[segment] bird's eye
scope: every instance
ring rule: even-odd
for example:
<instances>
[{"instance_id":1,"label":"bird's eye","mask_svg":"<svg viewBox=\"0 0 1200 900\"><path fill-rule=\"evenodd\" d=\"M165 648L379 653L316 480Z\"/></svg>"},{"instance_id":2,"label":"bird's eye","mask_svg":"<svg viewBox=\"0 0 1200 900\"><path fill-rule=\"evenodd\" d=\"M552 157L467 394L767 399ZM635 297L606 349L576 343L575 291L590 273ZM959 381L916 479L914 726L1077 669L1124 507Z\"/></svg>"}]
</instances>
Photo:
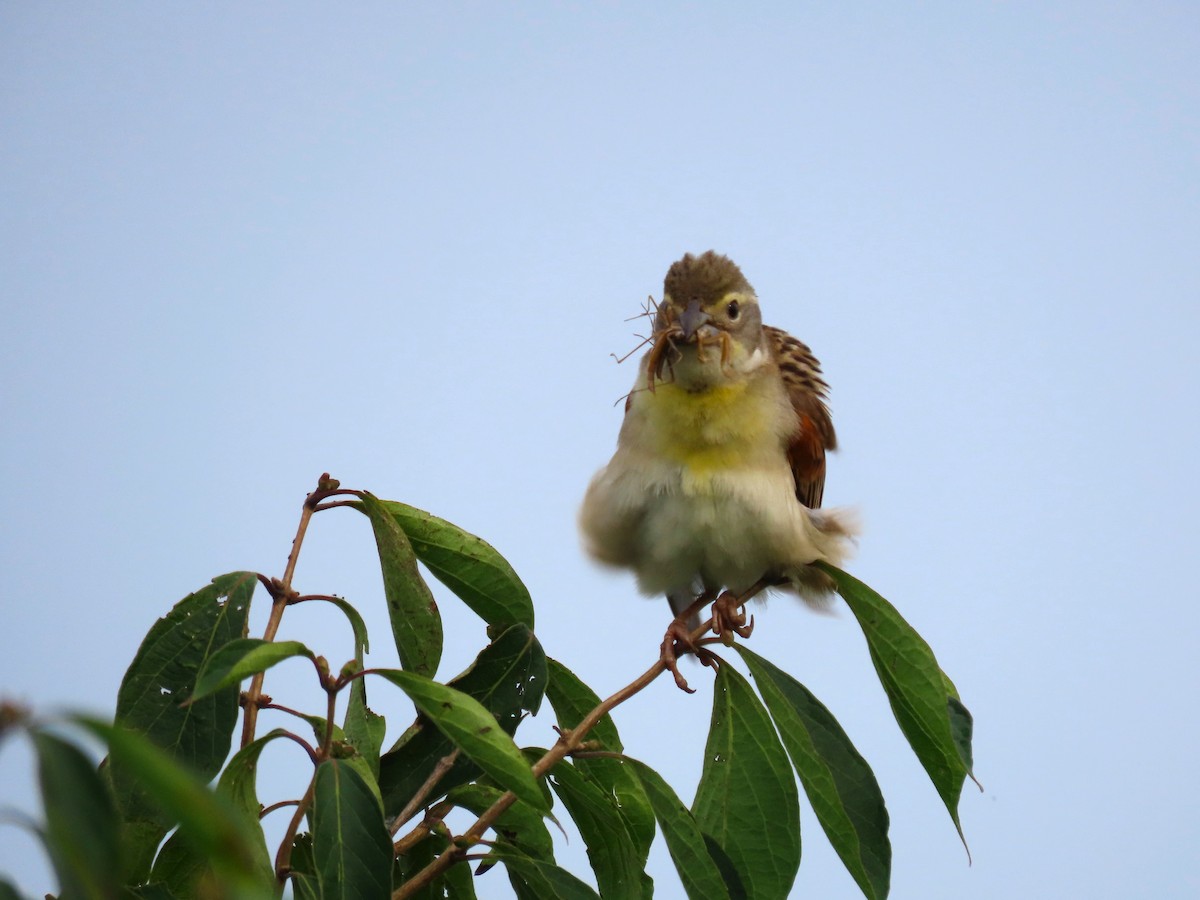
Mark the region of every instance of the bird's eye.
<instances>
[{"instance_id":1,"label":"bird's eye","mask_svg":"<svg viewBox=\"0 0 1200 900\"><path fill-rule=\"evenodd\" d=\"M738 301L731 301L728 305L726 310L728 318L731 320L735 320L739 317L740 307Z\"/></svg>"}]
</instances>

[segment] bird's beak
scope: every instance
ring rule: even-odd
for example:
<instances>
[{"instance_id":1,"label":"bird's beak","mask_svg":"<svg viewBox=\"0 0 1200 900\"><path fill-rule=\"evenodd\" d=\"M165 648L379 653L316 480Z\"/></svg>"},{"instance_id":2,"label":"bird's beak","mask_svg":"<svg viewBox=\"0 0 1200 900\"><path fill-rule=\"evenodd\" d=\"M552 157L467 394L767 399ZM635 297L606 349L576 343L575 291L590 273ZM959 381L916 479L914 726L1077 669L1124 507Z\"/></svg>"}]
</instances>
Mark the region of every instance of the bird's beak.
<instances>
[{"instance_id":1,"label":"bird's beak","mask_svg":"<svg viewBox=\"0 0 1200 900\"><path fill-rule=\"evenodd\" d=\"M710 322L710 316L701 310L699 300L692 299L678 319L682 330L684 340L691 340L702 326Z\"/></svg>"}]
</instances>

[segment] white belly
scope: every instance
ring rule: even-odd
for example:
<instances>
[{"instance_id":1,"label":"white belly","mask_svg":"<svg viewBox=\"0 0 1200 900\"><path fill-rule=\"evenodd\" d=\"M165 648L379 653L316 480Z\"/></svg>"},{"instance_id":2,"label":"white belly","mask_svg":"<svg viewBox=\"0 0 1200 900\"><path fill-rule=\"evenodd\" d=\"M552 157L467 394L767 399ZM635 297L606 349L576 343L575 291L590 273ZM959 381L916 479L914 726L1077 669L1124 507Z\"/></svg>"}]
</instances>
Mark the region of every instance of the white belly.
<instances>
[{"instance_id":1,"label":"white belly","mask_svg":"<svg viewBox=\"0 0 1200 900\"><path fill-rule=\"evenodd\" d=\"M821 557L807 512L794 496L791 471L783 464L775 468L716 473L698 478L685 468L664 466L650 478L653 488L646 493L639 525L633 566L641 589L648 593L665 593L691 589L698 579L705 588L744 591L769 572L783 573Z\"/></svg>"}]
</instances>

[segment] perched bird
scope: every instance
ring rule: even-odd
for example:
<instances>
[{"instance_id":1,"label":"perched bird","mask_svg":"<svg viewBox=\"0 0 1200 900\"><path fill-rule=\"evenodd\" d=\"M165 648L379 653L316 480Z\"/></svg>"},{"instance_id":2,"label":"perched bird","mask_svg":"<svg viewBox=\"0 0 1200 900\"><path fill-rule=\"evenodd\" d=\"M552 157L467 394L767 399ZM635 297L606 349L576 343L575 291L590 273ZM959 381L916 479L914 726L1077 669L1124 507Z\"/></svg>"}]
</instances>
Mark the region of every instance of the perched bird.
<instances>
[{"instance_id":1,"label":"perched bird","mask_svg":"<svg viewBox=\"0 0 1200 900\"><path fill-rule=\"evenodd\" d=\"M616 453L590 483L579 516L586 549L596 561L633 570L643 593L665 593L676 617L667 630L661 653L682 688L688 689L674 662L677 652L698 650L688 635L699 623L697 612L714 600L714 631L747 634L745 600L767 587L791 589L818 606L829 598L833 585L826 575L809 565L818 560L839 564L850 550L855 525L846 510L820 510L826 471L826 453L837 446L819 365L807 346L779 329L763 325L758 298L738 266L727 257L710 251L684 257L669 267L654 322L653 345L642 358L634 388L628 396Z\"/></svg>"}]
</instances>

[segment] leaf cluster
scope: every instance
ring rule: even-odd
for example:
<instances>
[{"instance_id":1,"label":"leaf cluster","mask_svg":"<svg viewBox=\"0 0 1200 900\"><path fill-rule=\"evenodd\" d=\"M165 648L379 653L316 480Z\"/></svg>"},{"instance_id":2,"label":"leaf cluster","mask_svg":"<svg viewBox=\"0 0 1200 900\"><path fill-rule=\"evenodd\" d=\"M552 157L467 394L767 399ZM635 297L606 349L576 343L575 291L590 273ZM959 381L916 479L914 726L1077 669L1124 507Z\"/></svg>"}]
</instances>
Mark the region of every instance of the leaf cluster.
<instances>
[{"instance_id":1,"label":"leaf cluster","mask_svg":"<svg viewBox=\"0 0 1200 900\"><path fill-rule=\"evenodd\" d=\"M645 898L654 892L645 868L652 840L660 832L688 898L784 898L790 893L801 859L799 783L833 848L866 898L884 898L890 889L889 816L875 776L832 714L796 679L740 644L735 646L754 684L727 663L718 666L702 775L690 807L654 769L626 754L610 712L664 672L661 661L605 700L545 651L535 635L533 600L512 567L487 542L421 510L341 487L325 475L304 503L300 526L283 578L232 572L182 599L150 628L121 685L112 723L79 714L44 721L12 705L0 708L0 729L26 731L35 748L46 823L35 828L44 842L65 898L267 898L289 889L296 898L474 898L478 876L499 865L519 898ZM866 635L870 656L902 730L958 827L960 790L971 769L971 718L925 642L881 596L842 571L825 566ZM311 516L338 506L356 509L369 520L378 552L398 667L365 668L368 632L357 609L341 597L299 594L290 581ZM301 642L277 639L284 611L303 602L329 602L345 614L355 633L355 657L337 668ZM443 682L435 680L443 648L442 618L421 566L489 625L489 641L465 671ZM299 747L312 766L293 796L264 806L258 795L257 771L264 747L281 739ZM321 702L314 713L278 707L262 689L269 668L296 657L310 661ZM367 683L404 692L418 716L386 750L386 720L368 706ZM571 818L586 845L593 884L559 866L547 822ZM522 721L541 712L544 699L552 709L560 737L551 748L521 747L515 739ZM272 607L263 637L248 637L250 604L264 586ZM281 843L269 848L260 820L275 812L291 815ZM109 754L98 769L70 731L101 741ZM297 725L257 734L258 713L265 710ZM466 811L475 823L456 834L446 820L454 809ZM0 879L0 900L21 895Z\"/></svg>"}]
</instances>

